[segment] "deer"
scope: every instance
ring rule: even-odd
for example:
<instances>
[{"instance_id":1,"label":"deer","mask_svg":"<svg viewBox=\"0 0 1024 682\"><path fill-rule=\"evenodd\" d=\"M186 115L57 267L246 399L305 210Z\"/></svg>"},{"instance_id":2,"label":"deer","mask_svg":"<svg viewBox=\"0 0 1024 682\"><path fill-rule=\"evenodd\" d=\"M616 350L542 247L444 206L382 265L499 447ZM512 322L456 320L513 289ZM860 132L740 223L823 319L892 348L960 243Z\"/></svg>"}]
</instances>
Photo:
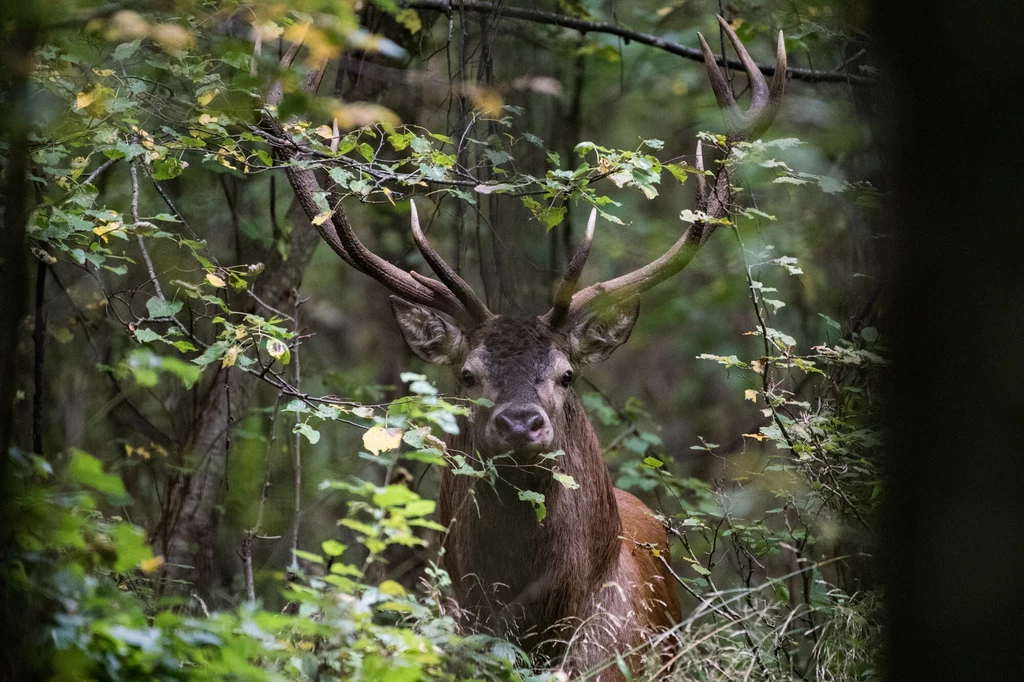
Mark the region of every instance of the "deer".
<instances>
[{"instance_id":1,"label":"deer","mask_svg":"<svg viewBox=\"0 0 1024 682\"><path fill-rule=\"evenodd\" d=\"M421 227L415 203L410 202L412 239L437 278L399 268L370 251L357 236L334 192L326 192L332 215L324 221L313 195L323 189L316 172L298 163L304 150L289 142L271 107L265 107L259 128L274 141L297 198L327 244L346 263L388 287L396 325L412 352L426 362L451 367L464 397L474 399L470 416L446 445L452 451L465 453L476 468L490 463L499 474L492 483L442 469L437 515L446 528L441 565L451 576L453 597L462 620L471 628L507 637L571 674L594 673L603 682L626 680L621 667L601 663L619 656L634 677L642 672L641 648L680 623L682 614L670 565L667 530L648 507L630 493L614 487L600 443L574 387L583 368L606 359L627 340L638 317L641 294L682 271L731 211L729 165L706 173L701 143L696 144L697 208L706 217L691 223L666 253L632 273L582 288L577 287L595 236L596 208L590 215L586 231L555 291L551 310L539 316L496 315L432 246ZM727 123L726 152L738 141L756 138L771 125L779 109L786 79L786 54L781 30L778 36L775 69L770 86L728 22L717 17L749 76L751 104L741 110L704 37L698 34L710 83ZM522 491L542 493L547 515L542 520ZM305 80L308 91L316 90L326 61ZM265 102L273 106L282 98L279 84L271 88ZM300 47L294 43L281 61L286 69Z\"/></svg>"}]
</instances>

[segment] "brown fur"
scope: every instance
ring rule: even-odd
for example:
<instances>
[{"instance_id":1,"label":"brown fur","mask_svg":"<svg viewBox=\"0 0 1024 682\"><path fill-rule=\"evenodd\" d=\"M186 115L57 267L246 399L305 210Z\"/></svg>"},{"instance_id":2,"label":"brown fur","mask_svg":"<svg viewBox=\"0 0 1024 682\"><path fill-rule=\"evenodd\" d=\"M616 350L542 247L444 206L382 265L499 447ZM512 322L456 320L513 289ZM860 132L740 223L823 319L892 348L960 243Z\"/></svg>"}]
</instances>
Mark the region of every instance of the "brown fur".
<instances>
[{"instance_id":1,"label":"brown fur","mask_svg":"<svg viewBox=\"0 0 1024 682\"><path fill-rule=\"evenodd\" d=\"M569 670L582 673L615 654L641 645L646 637L672 626L682 616L672 577L655 550L668 560L666 531L645 505L629 493L614 488L595 433L574 390L553 388L547 374L562 372L570 352L568 338L534 321L503 319L469 335L465 353L472 358L465 363L483 374L477 390L497 404L493 409L477 408L470 423L463 423L462 435L450 439L449 450L464 453L477 470L484 468L482 458L491 457L499 476L496 482L443 471L439 509L440 521L450 529L444 541L443 565L452 577L455 600L469 622L478 628L511 638L553 663L561 659ZM490 413L510 400L538 402L547 412L554 435L549 451L561 450L565 453L555 464L561 472L572 476L580 488L570 489L551 478L550 463L526 452L498 458L488 447ZM519 490L532 490L545 495L547 517L540 524L530 503L519 499ZM597 679L608 682L624 679L614 664ZM627 666L638 672L639 656L627 656Z\"/></svg>"}]
</instances>

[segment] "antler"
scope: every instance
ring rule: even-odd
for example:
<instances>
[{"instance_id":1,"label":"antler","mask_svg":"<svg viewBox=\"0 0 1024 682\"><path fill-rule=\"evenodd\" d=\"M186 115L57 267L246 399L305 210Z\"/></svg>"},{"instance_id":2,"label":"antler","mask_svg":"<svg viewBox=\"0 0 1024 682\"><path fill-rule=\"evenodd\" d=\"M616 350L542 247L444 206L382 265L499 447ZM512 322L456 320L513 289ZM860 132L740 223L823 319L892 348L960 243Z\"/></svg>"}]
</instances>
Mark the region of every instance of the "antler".
<instances>
[{"instance_id":1,"label":"antler","mask_svg":"<svg viewBox=\"0 0 1024 682\"><path fill-rule=\"evenodd\" d=\"M586 230L584 240L578 247L572 258L555 295L553 308L545 315L545 320L553 327L561 324L568 315L576 287L589 255L595 231L597 212L596 208L591 211Z\"/></svg>"},{"instance_id":2,"label":"antler","mask_svg":"<svg viewBox=\"0 0 1024 682\"><path fill-rule=\"evenodd\" d=\"M703 36L698 32L698 36L712 88L719 106L725 112L729 137L738 140L756 138L765 132L773 121L780 107L787 74L787 58L782 30L778 35L775 70L769 87L764 77L736 34L722 16L716 15L717 19L733 46L749 77L751 90L751 105L746 113L738 107L729 84L717 66L715 57Z\"/></svg>"},{"instance_id":3,"label":"antler","mask_svg":"<svg viewBox=\"0 0 1024 682\"><path fill-rule=\"evenodd\" d=\"M592 237L594 213L588 226L587 236L574 257L558 291L552 309L542 317L553 327L577 319L599 309L622 301L644 292L676 274L686 267L717 226L717 220L729 214L729 179L728 166L721 169L710 190L704 174L703 151L699 140L696 150L696 168L702 173L698 175L698 209L709 218L693 222L669 250L656 260L631 273L572 292L589 252ZM785 83L787 62L783 34L779 33L776 57L776 70L770 87L735 33L722 17L717 16L719 23L729 37L750 79L753 100L746 113L738 107L727 82L716 64L715 58L703 37L698 35L705 57L705 64L717 101L726 114L728 132L727 147L738 141L758 136L770 126L779 109Z\"/></svg>"},{"instance_id":4,"label":"antler","mask_svg":"<svg viewBox=\"0 0 1024 682\"><path fill-rule=\"evenodd\" d=\"M316 193L324 191L314 171L289 163L297 157L300 150L293 145L283 144L278 151L286 164L285 171L298 201L324 240L347 264L377 280L403 299L446 313L464 324L473 325L494 317L465 281L443 260L429 242L421 229L415 205L411 204L412 234L419 250L441 281L399 268L373 253L358 239L341 206L341 199L335 192L327 191L327 201L332 215L325 220L314 220L322 213L314 198ZM270 110L282 101L283 87L279 79L269 88L260 124L262 130L277 139L289 139L282 126ZM303 88L306 93L314 93L319 86L327 65L326 58L314 68L306 78ZM279 64L282 70L289 68L302 45L301 39L293 43Z\"/></svg>"}]
</instances>

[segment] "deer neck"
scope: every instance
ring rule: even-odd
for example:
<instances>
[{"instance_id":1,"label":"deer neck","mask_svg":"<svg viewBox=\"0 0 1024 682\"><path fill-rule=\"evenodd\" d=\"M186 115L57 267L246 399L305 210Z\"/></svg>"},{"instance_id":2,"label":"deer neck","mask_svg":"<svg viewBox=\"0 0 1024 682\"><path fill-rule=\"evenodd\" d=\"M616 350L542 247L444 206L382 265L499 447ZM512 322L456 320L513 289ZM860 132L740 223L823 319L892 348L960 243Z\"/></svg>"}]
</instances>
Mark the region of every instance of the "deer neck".
<instances>
[{"instance_id":1,"label":"deer neck","mask_svg":"<svg viewBox=\"0 0 1024 682\"><path fill-rule=\"evenodd\" d=\"M541 629L563 618L584 612L586 597L617 565L621 524L611 478L601 456L600 444L578 397L573 394L566 400L564 418L554 447L565 453L555 460L539 460L547 470L534 466L496 466L501 478L492 485L486 480L444 472L441 494L441 522L451 529L445 541L446 563L454 581L457 600L484 621L496 611L494 605L518 603L527 624ZM521 499L521 491L537 492L544 496L545 517L541 520L532 502ZM552 477L552 466L575 481L575 489Z\"/></svg>"}]
</instances>

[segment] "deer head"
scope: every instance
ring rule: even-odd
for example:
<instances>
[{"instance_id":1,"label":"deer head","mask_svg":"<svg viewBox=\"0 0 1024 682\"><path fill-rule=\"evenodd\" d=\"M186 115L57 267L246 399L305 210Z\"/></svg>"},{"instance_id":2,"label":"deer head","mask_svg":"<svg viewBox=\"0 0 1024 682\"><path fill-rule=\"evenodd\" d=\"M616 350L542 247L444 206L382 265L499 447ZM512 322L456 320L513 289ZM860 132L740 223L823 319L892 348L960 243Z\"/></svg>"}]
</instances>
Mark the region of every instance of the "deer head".
<instances>
[{"instance_id":1,"label":"deer head","mask_svg":"<svg viewBox=\"0 0 1024 682\"><path fill-rule=\"evenodd\" d=\"M534 317L494 316L478 301L473 306L482 314L467 324L450 323L428 307L411 304L399 296L390 297L395 318L409 347L422 359L431 363L451 366L467 397L486 399L492 406L475 408L471 438L476 450L486 457L510 452L520 456L557 450L565 430L564 403L579 371L585 366L605 359L628 338L639 312L638 296L598 311L572 313L557 307L546 315ZM570 295L588 254L596 220L596 211L591 213L586 237L560 287L560 296ZM415 205L412 209L412 229L418 244L424 244Z\"/></svg>"}]
</instances>

